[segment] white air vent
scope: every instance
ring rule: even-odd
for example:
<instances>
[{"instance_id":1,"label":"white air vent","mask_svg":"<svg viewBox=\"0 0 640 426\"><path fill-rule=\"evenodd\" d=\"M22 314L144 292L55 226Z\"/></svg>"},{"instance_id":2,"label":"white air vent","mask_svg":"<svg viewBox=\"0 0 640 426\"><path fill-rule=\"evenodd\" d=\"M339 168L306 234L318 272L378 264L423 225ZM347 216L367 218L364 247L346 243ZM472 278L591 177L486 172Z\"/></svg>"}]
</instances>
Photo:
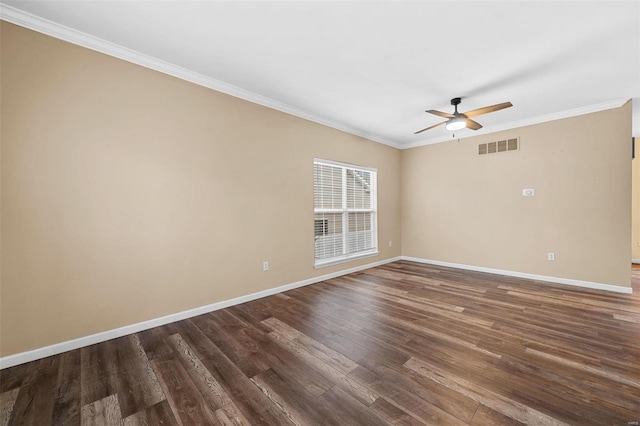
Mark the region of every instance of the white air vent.
<instances>
[{"instance_id":1,"label":"white air vent","mask_svg":"<svg viewBox=\"0 0 640 426\"><path fill-rule=\"evenodd\" d=\"M519 138L512 138L503 140L481 144L478 145L478 154L481 155L498 153L512 151L518 151L520 146L519 142Z\"/></svg>"}]
</instances>

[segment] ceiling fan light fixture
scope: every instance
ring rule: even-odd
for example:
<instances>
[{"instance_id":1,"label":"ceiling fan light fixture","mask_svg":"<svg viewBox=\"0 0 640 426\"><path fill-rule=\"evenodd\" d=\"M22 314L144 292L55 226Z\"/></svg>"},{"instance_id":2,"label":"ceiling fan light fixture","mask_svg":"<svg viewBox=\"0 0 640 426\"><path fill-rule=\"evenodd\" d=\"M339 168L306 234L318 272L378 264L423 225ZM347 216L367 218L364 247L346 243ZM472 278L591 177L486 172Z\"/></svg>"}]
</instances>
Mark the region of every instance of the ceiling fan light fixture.
<instances>
[{"instance_id":1,"label":"ceiling fan light fixture","mask_svg":"<svg viewBox=\"0 0 640 426\"><path fill-rule=\"evenodd\" d=\"M466 118L462 116L458 116L456 117L451 119L447 122L445 126L447 130L452 131L459 130L466 127Z\"/></svg>"},{"instance_id":2,"label":"ceiling fan light fixture","mask_svg":"<svg viewBox=\"0 0 640 426\"><path fill-rule=\"evenodd\" d=\"M476 131L484 127L479 123L471 118L514 106L509 102L502 102L504 103L484 107L463 113L459 113L457 108L461 101L461 97L451 99L451 103L454 107L454 113L448 113L436 110L426 110L425 112L441 117L447 118L448 120L440 122L415 132L414 134L419 134L425 131L444 125L448 131L456 131L465 128Z\"/></svg>"}]
</instances>

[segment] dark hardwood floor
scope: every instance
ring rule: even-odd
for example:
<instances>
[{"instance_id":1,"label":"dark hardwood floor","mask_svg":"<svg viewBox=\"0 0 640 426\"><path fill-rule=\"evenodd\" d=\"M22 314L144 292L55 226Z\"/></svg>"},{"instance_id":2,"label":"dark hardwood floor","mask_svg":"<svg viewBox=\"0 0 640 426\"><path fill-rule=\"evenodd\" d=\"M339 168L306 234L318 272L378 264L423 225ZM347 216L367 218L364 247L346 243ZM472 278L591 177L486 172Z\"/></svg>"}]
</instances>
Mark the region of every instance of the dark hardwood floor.
<instances>
[{"instance_id":1,"label":"dark hardwood floor","mask_svg":"<svg viewBox=\"0 0 640 426\"><path fill-rule=\"evenodd\" d=\"M633 266L634 295L615 294L407 262L398 262L361 272L0 371L0 425L320 425L430 424L435 425L511 425L515 424L636 425L640 422L640 267Z\"/></svg>"}]
</instances>

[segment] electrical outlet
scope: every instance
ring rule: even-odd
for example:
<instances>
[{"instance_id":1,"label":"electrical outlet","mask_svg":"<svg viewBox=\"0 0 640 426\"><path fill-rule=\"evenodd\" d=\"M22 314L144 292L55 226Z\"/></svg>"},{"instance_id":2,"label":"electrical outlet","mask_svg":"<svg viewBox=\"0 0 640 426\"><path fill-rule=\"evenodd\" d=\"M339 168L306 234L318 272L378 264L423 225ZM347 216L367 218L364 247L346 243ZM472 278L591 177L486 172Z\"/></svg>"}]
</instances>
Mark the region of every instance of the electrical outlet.
<instances>
[{"instance_id":1,"label":"electrical outlet","mask_svg":"<svg viewBox=\"0 0 640 426\"><path fill-rule=\"evenodd\" d=\"M268 271L269 269L269 263L268 261L264 261L263 264L263 271Z\"/></svg>"},{"instance_id":2,"label":"electrical outlet","mask_svg":"<svg viewBox=\"0 0 640 426\"><path fill-rule=\"evenodd\" d=\"M549 252L548 255L548 260L551 261L555 261L555 253L551 252Z\"/></svg>"},{"instance_id":3,"label":"electrical outlet","mask_svg":"<svg viewBox=\"0 0 640 426\"><path fill-rule=\"evenodd\" d=\"M392 242L393 241L389 240L388 245L390 247L392 247ZM639 245L640 247L640 244Z\"/></svg>"}]
</instances>

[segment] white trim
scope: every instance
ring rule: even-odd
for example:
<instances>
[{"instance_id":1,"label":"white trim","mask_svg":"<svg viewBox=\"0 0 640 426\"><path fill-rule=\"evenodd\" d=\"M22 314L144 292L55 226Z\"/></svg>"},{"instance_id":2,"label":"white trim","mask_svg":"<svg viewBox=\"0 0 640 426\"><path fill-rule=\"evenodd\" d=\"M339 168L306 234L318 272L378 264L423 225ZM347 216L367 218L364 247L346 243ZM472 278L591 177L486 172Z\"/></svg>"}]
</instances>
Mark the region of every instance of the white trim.
<instances>
[{"instance_id":1,"label":"white trim","mask_svg":"<svg viewBox=\"0 0 640 426\"><path fill-rule=\"evenodd\" d=\"M231 299L192 309L102 332L28 351L0 358L0 370L28 362L95 344L134 333L182 320L225 308L298 288L352 273L386 264L400 260L399 256L372 263L339 271L265 290Z\"/></svg>"},{"instance_id":2,"label":"white trim","mask_svg":"<svg viewBox=\"0 0 640 426\"><path fill-rule=\"evenodd\" d=\"M343 263L379 255L379 251L375 247L374 251L369 251L362 253L357 253L339 257L335 257L323 262L323 261L316 262L314 265L314 269L319 269Z\"/></svg>"},{"instance_id":3,"label":"white trim","mask_svg":"<svg viewBox=\"0 0 640 426\"><path fill-rule=\"evenodd\" d=\"M478 131L467 130L459 134L456 132L455 140L467 138L527 126L592 113L621 107L631 99L627 98L623 98L606 102L543 115L526 119L498 125L484 127ZM437 137L401 145L400 149L407 149L454 140L450 134L445 136Z\"/></svg>"},{"instance_id":4,"label":"white trim","mask_svg":"<svg viewBox=\"0 0 640 426\"><path fill-rule=\"evenodd\" d=\"M354 135L396 148L401 148L398 143L350 126L276 100L238 87L156 58L133 50L26 12L2 2L0 9L0 19L53 37L83 47L102 53L211 89L276 110Z\"/></svg>"},{"instance_id":5,"label":"white trim","mask_svg":"<svg viewBox=\"0 0 640 426\"><path fill-rule=\"evenodd\" d=\"M331 160L324 159L320 158L314 158L313 160L314 164L325 165L329 165L346 168L366 171L373 172L377 173L377 168L363 166L356 164L342 162Z\"/></svg>"},{"instance_id":6,"label":"white trim","mask_svg":"<svg viewBox=\"0 0 640 426\"><path fill-rule=\"evenodd\" d=\"M632 258L632 263L636 264L640 264L640 258Z\"/></svg>"},{"instance_id":7,"label":"white trim","mask_svg":"<svg viewBox=\"0 0 640 426\"><path fill-rule=\"evenodd\" d=\"M632 294L632 287L627 287L600 283L555 277L512 271L483 267L448 262L428 259L405 256L401 256L402 260L447 267L488 273L516 277L568 285L627 294Z\"/></svg>"},{"instance_id":8,"label":"white trim","mask_svg":"<svg viewBox=\"0 0 640 426\"><path fill-rule=\"evenodd\" d=\"M367 132L362 130L298 108L276 100L221 81L136 51L26 12L2 2L0 9L0 19L50 36L77 45L187 81L217 91L332 128L402 150L453 140L450 135L403 144ZM630 99L626 98L549 114L495 126L484 127L482 130L463 132L461 136L456 134L456 139L460 139L566 118L619 107L625 104ZM634 130L638 118L634 115Z\"/></svg>"},{"instance_id":9,"label":"white trim","mask_svg":"<svg viewBox=\"0 0 640 426\"><path fill-rule=\"evenodd\" d=\"M340 234L342 238L342 253L331 257L314 260L314 268L317 269L357 259L378 255L377 220L377 168L367 168L355 165L329 160L314 158L314 214L333 214L341 216L342 225ZM324 183L317 182L317 175L316 166L328 166L334 170L339 169L341 174L341 208L334 208L316 207L318 191L324 192ZM371 235L372 247L367 250L355 252L349 251L349 213L370 213L370 230L364 232ZM369 208L348 208L348 183L347 174L349 170L356 172L363 171L370 173L370 184L366 183L361 177L359 179L363 186L369 193L371 198ZM319 250L317 236L314 244L315 250ZM330 177L332 185L338 185ZM358 172L353 175L358 177ZM320 175L324 175L321 170Z\"/></svg>"}]
</instances>

